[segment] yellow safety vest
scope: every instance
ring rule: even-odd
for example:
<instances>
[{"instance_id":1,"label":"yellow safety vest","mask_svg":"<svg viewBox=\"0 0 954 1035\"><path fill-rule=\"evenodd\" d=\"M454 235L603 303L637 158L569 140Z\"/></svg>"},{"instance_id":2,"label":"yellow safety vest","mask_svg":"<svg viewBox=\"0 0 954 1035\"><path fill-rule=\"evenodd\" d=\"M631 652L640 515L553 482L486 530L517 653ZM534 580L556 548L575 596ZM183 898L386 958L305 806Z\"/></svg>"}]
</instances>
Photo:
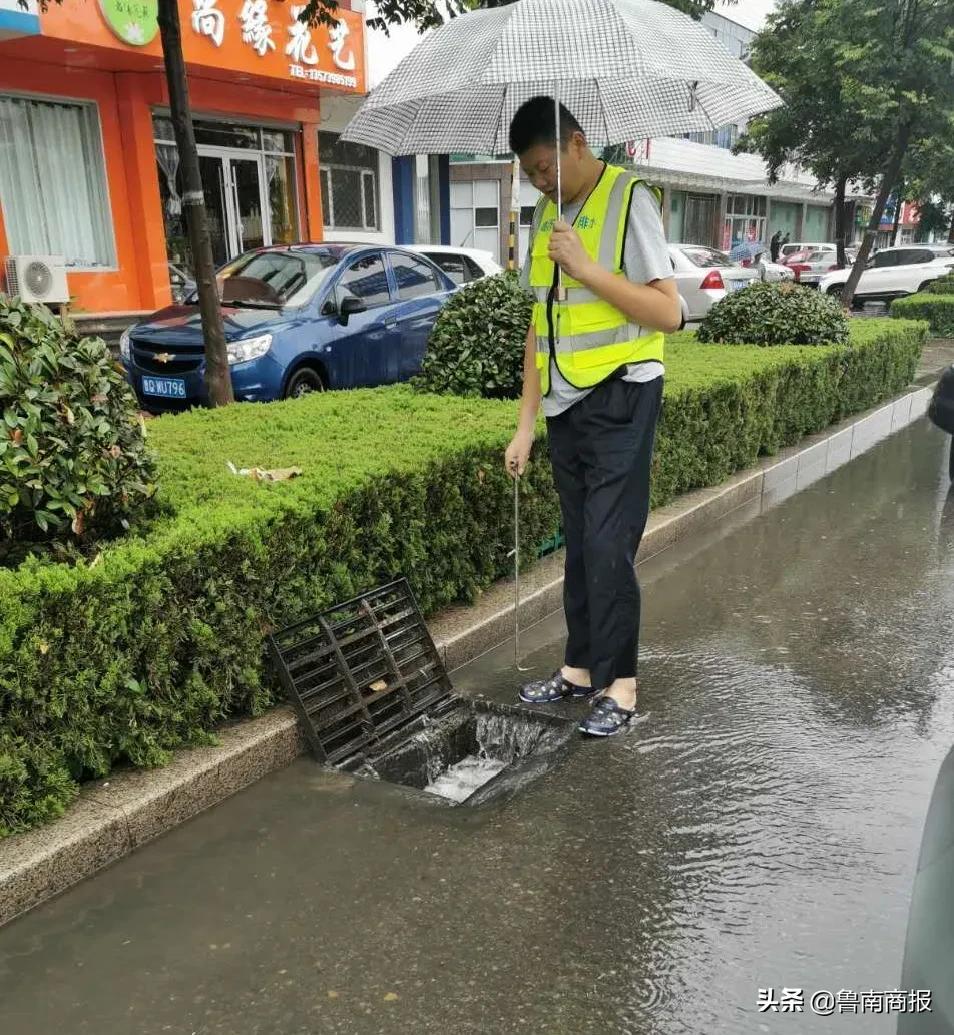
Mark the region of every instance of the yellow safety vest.
<instances>
[{"instance_id":1,"label":"yellow safety vest","mask_svg":"<svg viewBox=\"0 0 954 1035\"><path fill-rule=\"evenodd\" d=\"M664 336L660 331L644 334L617 309L564 272L562 280L567 300L561 302L556 299L557 268L548 256L550 236L558 213L554 202L544 197L538 204L533 223L530 274L530 285L534 293L533 323L537 344L536 361L544 394L550 393L550 357L568 383L580 389L595 387L627 364L664 360ZM642 180L623 168L606 165L601 177L587 199L573 224L590 259L622 278L625 234L633 190Z\"/></svg>"}]
</instances>

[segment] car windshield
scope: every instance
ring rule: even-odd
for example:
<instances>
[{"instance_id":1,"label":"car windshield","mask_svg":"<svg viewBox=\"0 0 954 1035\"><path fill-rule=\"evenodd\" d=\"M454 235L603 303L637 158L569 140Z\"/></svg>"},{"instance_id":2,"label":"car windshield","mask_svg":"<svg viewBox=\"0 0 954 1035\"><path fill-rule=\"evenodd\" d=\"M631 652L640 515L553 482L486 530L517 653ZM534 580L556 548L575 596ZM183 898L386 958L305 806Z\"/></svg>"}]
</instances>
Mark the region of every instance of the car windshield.
<instances>
[{"instance_id":1,"label":"car windshield","mask_svg":"<svg viewBox=\"0 0 954 1035\"><path fill-rule=\"evenodd\" d=\"M699 246L693 246L680 249L686 258L698 268L711 268L732 267L736 265L726 254L717 250Z\"/></svg>"},{"instance_id":2,"label":"car windshield","mask_svg":"<svg viewBox=\"0 0 954 1035\"><path fill-rule=\"evenodd\" d=\"M337 257L328 251L262 251L243 256L221 270L217 276L221 299L224 304L242 305L257 308L278 308L301 305L308 302L338 263Z\"/></svg>"}]
</instances>

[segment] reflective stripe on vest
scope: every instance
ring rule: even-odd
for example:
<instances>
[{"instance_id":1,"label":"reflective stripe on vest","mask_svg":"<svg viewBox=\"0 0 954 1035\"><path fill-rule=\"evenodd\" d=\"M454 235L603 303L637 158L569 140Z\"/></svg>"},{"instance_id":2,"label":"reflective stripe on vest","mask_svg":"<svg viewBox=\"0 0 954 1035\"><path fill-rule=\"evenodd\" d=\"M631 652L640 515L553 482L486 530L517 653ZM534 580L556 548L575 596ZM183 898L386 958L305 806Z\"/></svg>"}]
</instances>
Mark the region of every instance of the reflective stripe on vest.
<instances>
[{"instance_id":1,"label":"reflective stripe on vest","mask_svg":"<svg viewBox=\"0 0 954 1035\"><path fill-rule=\"evenodd\" d=\"M663 360L664 336L659 332L640 334L641 328L627 320L619 310L564 273L565 302L555 302L556 268L548 256L549 241L557 212L555 203L543 198L534 215L530 262L530 285L534 294L533 322L537 343L536 359L544 395L549 392L549 360L552 355L563 377L576 388L591 388L613 375L622 365ZM607 165L573 224L590 259L622 278L625 235L633 189L642 181L623 169Z\"/></svg>"}]
</instances>

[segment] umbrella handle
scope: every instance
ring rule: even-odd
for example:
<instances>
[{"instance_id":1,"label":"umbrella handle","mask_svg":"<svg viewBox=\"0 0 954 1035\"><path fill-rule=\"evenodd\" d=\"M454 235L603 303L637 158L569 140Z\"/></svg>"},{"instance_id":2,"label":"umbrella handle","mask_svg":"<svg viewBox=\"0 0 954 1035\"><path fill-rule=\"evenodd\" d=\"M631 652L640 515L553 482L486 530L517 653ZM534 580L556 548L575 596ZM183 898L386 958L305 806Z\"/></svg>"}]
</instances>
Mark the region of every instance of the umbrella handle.
<instances>
[{"instance_id":1,"label":"umbrella handle","mask_svg":"<svg viewBox=\"0 0 954 1035\"><path fill-rule=\"evenodd\" d=\"M556 138L556 163L557 219L562 221L563 215L562 192L562 140L560 128L560 96L559 81L555 81L554 86L554 99ZM555 288L555 301L565 303L567 296L566 290L563 285L563 269L557 265L557 280Z\"/></svg>"}]
</instances>

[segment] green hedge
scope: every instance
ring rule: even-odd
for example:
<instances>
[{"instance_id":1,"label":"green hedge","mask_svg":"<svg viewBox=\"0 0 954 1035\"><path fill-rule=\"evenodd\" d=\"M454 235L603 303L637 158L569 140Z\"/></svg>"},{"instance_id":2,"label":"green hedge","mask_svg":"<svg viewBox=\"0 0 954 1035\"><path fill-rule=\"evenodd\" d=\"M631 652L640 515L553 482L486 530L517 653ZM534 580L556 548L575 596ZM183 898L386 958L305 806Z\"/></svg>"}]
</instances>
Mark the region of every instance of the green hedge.
<instances>
[{"instance_id":1,"label":"green hedge","mask_svg":"<svg viewBox=\"0 0 954 1035\"><path fill-rule=\"evenodd\" d=\"M35 562L0 572L0 833L23 829L61 813L83 778L105 774L115 763L160 764L180 744L202 742L227 715L262 712L275 698L262 661L266 632L403 571L408 574L427 613L456 600L470 600L509 571L512 493L500 461L515 421L514 403L418 395L402 388L328 394L264 406L245 405L160 419L149 424L150 442L160 459L159 485L168 512L142 535L110 544L96 562L73 567ZM926 327L894 321L854 323L851 346L775 348L702 346L685 334L672 337L653 491L656 506L689 488L716 483L760 456L900 391L912 379ZM558 511L544 452L539 448L523 489L524 542L543 543L559 527ZM231 475L226 464L303 468L296 481L267 485Z\"/></svg>"},{"instance_id":2,"label":"green hedge","mask_svg":"<svg viewBox=\"0 0 954 1035\"><path fill-rule=\"evenodd\" d=\"M954 337L954 295L941 295L930 293L922 293L895 300L891 305L890 313L893 318L908 320L922 320L928 322L931 334L938 337Z\"/></svg>"}]
</instances>

